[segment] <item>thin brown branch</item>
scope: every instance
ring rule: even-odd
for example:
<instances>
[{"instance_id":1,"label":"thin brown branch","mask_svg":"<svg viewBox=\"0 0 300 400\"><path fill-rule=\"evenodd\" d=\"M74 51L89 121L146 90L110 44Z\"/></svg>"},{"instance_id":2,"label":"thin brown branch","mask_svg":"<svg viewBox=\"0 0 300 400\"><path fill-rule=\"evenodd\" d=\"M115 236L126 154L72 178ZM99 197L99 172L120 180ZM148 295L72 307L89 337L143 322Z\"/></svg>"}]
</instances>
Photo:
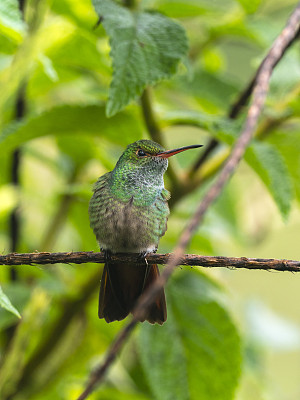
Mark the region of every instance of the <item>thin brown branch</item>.
<instances>
[{"instance_id":1,"label":"thin brown branch","mask_svg":"<svg viewBox=\"0 0 300 400\"><path fill-rule=\"evenodd\" d=\"M255 74L247 86L242 92L234 103L230 108L228 112L228 119L236 119L240 114L244 107L247 103L252 93L257 80L258 75L263 67L264 64L268 58L272 48L271 49L262 61L260 65ZM195 163L191 168L190 175L192 175L201 167L212 152L218 147L219 141L213 137L206 146L206 150ZM297 32L293 37L290 37L289 41L286 47L280 56L277 60L272 69L274 69L283 57L286 52L296 39L298 39L300 34L299 28Z\"/></svg>"},{"instance_id":2,"label":"thin brown branch","mask_svg":"<svg viewBox=\"0 0 300 400\"><path fill-rule=\"evenodd\" d=\"M266 56L261 63L254 76L248 85L240 95L236 101L231 107L230 111L228 115L229 118L234 119L239 115L245 105L246 105L249 98L250 97L256 83L259 75L266 62L267 64L269 55L273 48L273 46L270 51ZM276 67L294 41L299 38L300 32L299 27L295 35L289 37L288 41L280 56L276 60L272 68L273 69Z\"/></svg>"},{"instance_id":3,"label":"thin brown branch","mask_svg":"<svg viewBox=\"0 0 300 400\"><path fill-rule=\"evenodd\" d=\"M258 269L269 270L283 271L300 272L300 261L281 259L263 259L257 258L235 257L213 256L204 256L192 254L186 254L181 257L179 264L189 266L199 266L207 268L217 268L221 267L232 268ZM41 252L39 253L13 253L5 255L0 255L0 265L41 265L61 263L73 264L94 263L105 263L105 255L101 252L65 252L55 253ZM130 264L140 263L140 255L132 253L120 253L111 255L111 261L119 263L132 263ZM168 263L172 255L171 253L166 254L147 254L147 264L158 264L163 265Z\"/></svg>"},{"instance_id":4,"label":"thin brown branch","mask_svg":"<svg viewBox=\"0 0 300 400\"><path fill-rule=\"evenodd\" d=\"M244 154L246 148L251 140L264 104L269 85L269 81L274 67L281 58L287 48L298 33L300 21L300 3L291 15L286 26L275 41L263 64L258 72L254 87L252 104L249 109L243 130L220 174L216 181L207 192L187 227L183 232L175 249L166 267L161 275L148 289L139 299L133 313L133 319L121 331L107 353L104 361L99 367L94 370L84 391L77 400L84 400L93 391L94 387L102 381L107 371L128 337L139 320L144 318L148 309L155 300L158 293L164 286L176 267L181 261L186 247L189 243L196 229L202 221L204 216L210 205L214 202L233 173Z\"/></svg>"},{"instance_id":5,"label":"thin brown branch","mask_svg":"<svg viewBox=\"0 0 300 400\"><path fill-rule=\"evenodd\" d=\"M107 370L113 362L126 341L136 325L138 321L133 318L119 333L114 341L110 347L110 348L106 355L104 362L92 373L90 377L89 382L86 388L76 400L82 400L86 399L93 390L93 389L103 378Z\"/></svg>"}]
</instances>

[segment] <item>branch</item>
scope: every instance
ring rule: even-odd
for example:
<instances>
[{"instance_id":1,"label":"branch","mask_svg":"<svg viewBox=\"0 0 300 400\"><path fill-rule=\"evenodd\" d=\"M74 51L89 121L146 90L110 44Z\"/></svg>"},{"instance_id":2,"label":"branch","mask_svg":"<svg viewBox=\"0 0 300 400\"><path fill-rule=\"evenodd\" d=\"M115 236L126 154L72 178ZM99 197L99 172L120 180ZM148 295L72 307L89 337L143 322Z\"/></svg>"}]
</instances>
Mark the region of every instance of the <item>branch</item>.
<instances>
[{"instance_id":1,"label":"branch","mask_svg":"<svg viewBox=\"0 0 300 400\"><path fill-rule=\"evenodd\" d=\"M261 63L256 73L248 85L240 95L236 102L232 106L228 115L230 119L235 119L240 113L243 107L246 105L249 98L257 81L259 75L266 62L267 64L269 55L273 48L273 46L270 51ZM272 69L274 69L280 61L294 41L299 38L300 33L299 26L296 33L292 37L290 35L285 47L276 61L273 65Z\"/></svg>"},{"instance_id":2,"label":"branch","mask_svg":"<svg viewBox=\"0 0 300 400\"><path fill-rule=\"evenodd\" d=\"M165 148L165 144L164 142L162 133L158 123L155 117L151 100L149 88L145 88L142 94L140 99L142 112L144 121L150 137L154 141L160 144ZM170 179L174 187L178 186L178 178L176 173L171 162L169 165L167 172L166 172Z\"/></svg>"},{"instance_id":3,"label":"branch","mask_svg":"<svg viewBox=\"0 0 300 400\"><path fill-rule=\"evenodd\" d=\"M261 63L255 74L252 79L247 86L239 96L235 102L230 108L228 115L228 119L236 119L240 114L243 109L243 107L247 104L248 100L252 93L255 85L257 81L258 75L263 67L271 52L273 47L271 49ZM206 150L195 163L192 167L190 171L190 175L192 175L201 167L213 150L218 146L219 142L216 138L212 138L206 147ZM286 52L296 39L298 39L300 35L300 31L298 27L297 33L289 38L289 40L286 46L283 50L280 56L273 65L273 70L283 57Z\"/></svg>"},{"instance_id":4,"label":"branch","mask_svg":"<svg viewBox=\"0 0 300 400\"><path fill-rule=\"evenodd\" d=\"M176 267L180 262L184 254L185 249L203 218L210 205L214 202L231 176L242 158L254 132L265 101L269 85L269 81L274 67L281 58L287 48L294 39L298 32L300 21L300 5L299 3L288 21L286 26L275 41L262 66L258 71L253 94L253 100L248 112L243 130L220 174L216 181L207 192L187 227L183 232L166 267L160 277L141 295L133 312L133 318L120 332L107 353L103 363L94 370L91 375L88 383L83 393L79 396L78 400L84 400L103 379L105 374L132 331L137 324L139 319L143 319L148 309L154 302L159 292L164 286Z\"/></svg>"},{"instance_id":5,"label":"branch","mask_svg":"<svg viewBox=\"0 0 300 400\"><path fill-rule=\"evenodd\" d=\"M189 266L199 266L207 268L217 268L221 267L230 268L237 268L270 270L283 271L300 272L300 261L281 259L265 259L257 258L235 257L211 256L204 256L192 254L186 254L181 257L179 264ZM0 265L33 265L37 264L42 265L48 264L65 263L81 264L90 262L95 263L105 263L105 255L101 252L65 252L55 253L41 252L39 253L13 253L5 255L0 255ZM111 262L136 264L140 263L140 255L132 253L118 253L111 256ZM172 256L170 253L164 254L152 254L147 255L146 259L148 264L158 264L162 265L167 264Z\"/></svg>"},{"instance_id":6,"label":"branch","mask_svg":"<svg viewBox=\"0 0 300 400\"><path fill-rule=\"evenodd\" d=\"M19 203L12 211L10 215L9 227L10 233L10 250L13 252L17 251L20 239L20 207ZM12 155L11 174L11 182L17 189L20 185L20 166L22 157L22 153L20 148L16 148ZM23 119L26 113L26 103L25 96L26 84L23 84L19 89L15 103L15 120L19 121ZM24 12L25 0L19 0L18 3L21 14L24 22ZM11 281L15 281L19 279L18 278L16 270L12 268L10 271L10 277ZM10 333L12 337L12 332L10 332Z\"/></svg>"},{"instance_id":7,"label":"branch","mask_svg":"<svg viewBox=\"0 0 300 400\"><path fill-rule=\"evenodd\" d=\"M20 236L20 204L16 204L18 205L12 210L9 221L10 237L10 250L13 252L17 251L19 246ZM17 148L12 154L11 177L11 182L16 188L20 187L20 166L22 159L22 152L20 148ZM20 89L16 100L15 107L15 119L19 121L23 119L26 112L25 89L25 84ZM15 269L11 269L10 274L11 281L19 280ZM23 6L21 3L19 4L21 11Z\"/></svg>"}]
</instances>

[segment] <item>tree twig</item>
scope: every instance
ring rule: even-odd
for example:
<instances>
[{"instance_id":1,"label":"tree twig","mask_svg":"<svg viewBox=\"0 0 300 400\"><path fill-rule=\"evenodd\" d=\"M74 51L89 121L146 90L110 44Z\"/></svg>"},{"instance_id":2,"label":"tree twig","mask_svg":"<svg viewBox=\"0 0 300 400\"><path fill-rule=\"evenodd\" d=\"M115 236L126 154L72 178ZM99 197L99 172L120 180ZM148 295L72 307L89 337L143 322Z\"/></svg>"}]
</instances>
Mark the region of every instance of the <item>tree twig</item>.
<instances>
[{"instance_id":1,"label":"tree twig","mask_svg":"<svg viewBox=\"0 0 300 400\"><path fill-rule=\"evenodd\" d=\"M12 211L9 222L10 232L11 246L10 250L13 252L17 251L19 243L20 235L20 216L19 214L20 210L19 203ZM20 185L20 166L22 154L21 149L17 148L12 154L11 181L12 183L17 189ZM20 90L17 98L15 107L16 111L16 115L15 116L16 120L20 120L24 117L25 111L25 97L24 93L25 87L24 85ZM17 272L15 269L11 269L10 273L10 277L12 281L17 281Z\"/></svg>"},{"instance_id":2,"label":"tree twig","mask_svg":"<svg viewBox=\"0 0 300 400\"><path fill-rule=\"evenodd\" d=\"M9 222L10 230L10 240L11 238L10 250L13 252L17 251L19 242L20 234L20 225L19 204L12 211ZM21 156L22 156L20 148L17 148L12 154L11 177L11 182L16 188L20 186L20 171ZM26 84L23 84L20 88L18 92L15 104L15 120L21 120L25 117L26 109L25 92ZM25 0L19 0L19 9L24 21L24 12ZM18 279L16 270L12 268L10 271L10 275L11 281L15 281Z\"/></svg>"},{"instance_id":3,"label":"tree twig","mask_svg":"<svg viewBox=\"0 0 300 400\"><path fill-rule=\"evenodd\" d=\"M265 259L257 258L235 257L213 256L204 256L193 254L184 254L180 260L180 265L193 266L199 266L207 268L220 268L220 267L270 270L283 271L300 272L300 261L281 259ZM74 264L93 263L105 263L105 255L101 252L65 252L55 253L41 252L39 253L13 253L5 255L0 255L0 265L44 265L60 263ZM140 254L128 253L111 254L111 262L124 263L132 263L130 264L140 263ZM172 254L147 254L147 264L158 264L163 265L168 263Z\"/></svg>"},{"instance_id":4,"label":"tree twig","mask_svg":"<svg viewBox=\"0 0 300 400\"><path fill-rule=\"evenodd\" d=\"M95 386L103 380L105 374L121 349L126 340L139 320L144 317L148 309L155 300L159 292L164 286L176 267L181 261L185 249L203 218L210 205L214 202L233 173L244 154L246 148L252 137L264 104L269 85L269 81L274 67L281 58L287 48L294 39L298 32L300 20L300 4L298 4L288 21L286 26L275 41L262 66L258 71L254 87L252 104L249 109L243 130L233 149L218 178L205 195L196 212L186 228L183 232L175 249L168 263L163 272L160 276L139 299L133 313L133 318L120 332L108 351L103 363L94 370L91 375L85 389L77 400L85 400L93 390Z\"/></svg>"},{"instance_id":5,"label":"tree twig","mask_svg":"<svg viewBox=\"0 0 300 400\"><path fill-rule=\"evenodd\" d=\"M236 101L233 103L228 112L228 119L235 119L239 116L245 105L246 105L256 83L258 75L267 59L269 55L271 50L270 50L261 63L255 74L244 90L240 94ZM213 150L214 150L218 147L219 141L213 137L206 146L206 150L199 158L191 168L190 175L192 175L201 167ZM292 37L290 37L289 41L286 46L281 55L277 60L272 69L274 69L288 50L295 40L299 38L300 30L298 29L297 33Z\"/></svg>"}]
</instances>

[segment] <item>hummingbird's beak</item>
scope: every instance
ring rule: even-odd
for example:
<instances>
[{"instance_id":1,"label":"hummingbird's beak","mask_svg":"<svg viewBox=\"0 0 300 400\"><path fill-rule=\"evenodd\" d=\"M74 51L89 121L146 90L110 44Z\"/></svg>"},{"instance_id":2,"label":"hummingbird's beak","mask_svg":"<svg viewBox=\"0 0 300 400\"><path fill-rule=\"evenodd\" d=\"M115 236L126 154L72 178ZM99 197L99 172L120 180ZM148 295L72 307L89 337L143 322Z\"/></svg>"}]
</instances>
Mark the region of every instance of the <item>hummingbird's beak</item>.
<instances>
[{"instance_id":1,"label":"hummingbird's beak","mask_svg":"<svg viewBox=\"0 0 300 400\"><path fill-rule=\"evenodd\" d=\"M191 146L187 146L171 150L164 151L156 154L156 157L164 158L168 158L174 155L187 150L190 149L202 147L204 145L189 145Z\"/></svg>"}]
</instances>

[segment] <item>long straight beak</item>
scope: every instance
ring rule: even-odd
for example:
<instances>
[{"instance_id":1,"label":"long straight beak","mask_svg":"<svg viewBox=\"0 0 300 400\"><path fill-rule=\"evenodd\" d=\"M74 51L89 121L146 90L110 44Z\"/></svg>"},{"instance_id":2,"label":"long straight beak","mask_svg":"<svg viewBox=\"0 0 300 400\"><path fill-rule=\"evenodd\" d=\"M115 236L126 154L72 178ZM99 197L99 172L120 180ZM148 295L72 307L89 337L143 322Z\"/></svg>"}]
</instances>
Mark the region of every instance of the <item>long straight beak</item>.
<instances>
[{"instance_id":1,"label":"long straight beak","mask_svg":"<svg viewBox=\"0 0 300 400\"><path fill-rule=\"evenodd\" d=\"M204 145L189 145L191 146L187 146L171 150L164 151L156 154L156 157L164 158L168 158L174 155L179 153L190 149L202 147Z\"/></svg>"}]
</instances>

